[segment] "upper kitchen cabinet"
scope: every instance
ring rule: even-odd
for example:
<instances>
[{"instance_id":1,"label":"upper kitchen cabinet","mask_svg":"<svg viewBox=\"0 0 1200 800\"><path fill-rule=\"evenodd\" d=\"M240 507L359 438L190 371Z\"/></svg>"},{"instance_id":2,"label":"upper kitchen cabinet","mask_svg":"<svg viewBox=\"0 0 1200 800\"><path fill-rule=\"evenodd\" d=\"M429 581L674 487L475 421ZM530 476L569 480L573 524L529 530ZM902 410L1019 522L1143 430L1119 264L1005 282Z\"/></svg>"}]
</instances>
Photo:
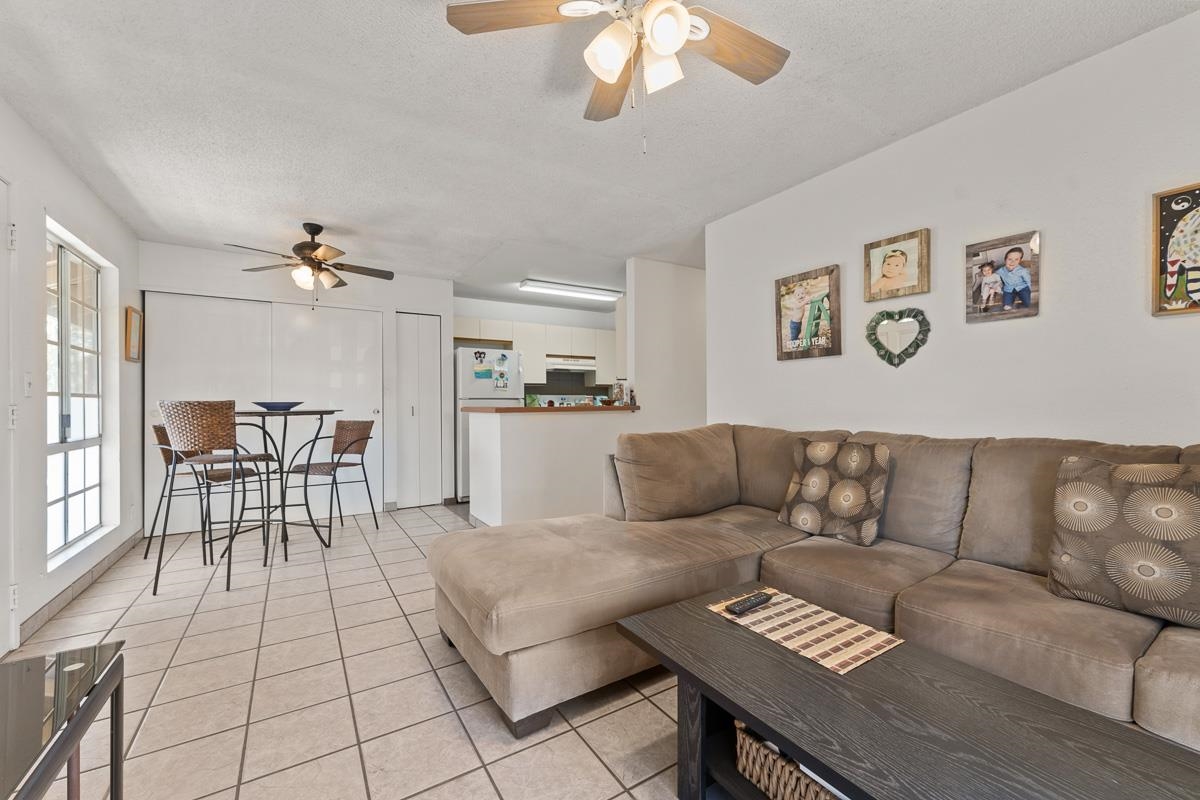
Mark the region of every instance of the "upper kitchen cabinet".
<instances>
[{"instance_id":1,"label":"upper kitchen cabinet","mask_svg":"<svg viewBox=\"0 0 1200 800\"><path fill-rule=\"evenodd\" d=\"M612 385L615 381L617 376L616 341L616 332L611 330L596 330L596 350L595 354L596 364L595 383L602 385Z\"/></svg>"},{"instance_id":2,"label":"upper kitchen cabinet","mask_svg":"<svg viewBox=\"0 0 1200 800\"><path fill-rule=\"evenodd\" d=\"M512 335L513 349L521 354L521 362L524 373L524 382L528 384L545 384L547 379L546 370L546 355L549 351L547 343L547 326L542 324L512 322Z\"/></svg>"},{"instance_id":3,"label":"upper kitchen cabinet","mask_svg":"<svg viewBox=\"0 0 1200 800\"><path fill-rule=\"evenodd\" d=\"M597 330L588 328L570 328L571 339L570 348L567 354L574 356L580 356L595 357L597 353Z\"/></svg>"},{"instance_id":4,"label":"upper kitchen cabinet","mask_svg":"<svg viewBox=\"0 0 1200 800\"><path fill-rule=\"evenodd\" d=\"M503 341L513 341L514 337L514 325L513 321L482 319L480 322L480 333L479 338L484 340Z\"/></svg>"},{"instance_id":5,"label":"upper kitchen cabinet","mask_svg":"<svg viewBox=\"0 0 1200 800\"><path fill-rule=\"evenodd\" d=\"M481 335L481 320L478 318L460 317L454 317L454 338L458 338L476 340L483 338Z\"/></svg>"},{"instance_id":6,"label":"upper kitchen cabinet","mask_svg":"<svg viewBox=\"0 0 1200 800\"><path fill-rule=\"evenodd\" d=\"M554 355L573 355L572 342L572 328L563 326L546 325L547 353Z\"/></svg>"}]
</instances>

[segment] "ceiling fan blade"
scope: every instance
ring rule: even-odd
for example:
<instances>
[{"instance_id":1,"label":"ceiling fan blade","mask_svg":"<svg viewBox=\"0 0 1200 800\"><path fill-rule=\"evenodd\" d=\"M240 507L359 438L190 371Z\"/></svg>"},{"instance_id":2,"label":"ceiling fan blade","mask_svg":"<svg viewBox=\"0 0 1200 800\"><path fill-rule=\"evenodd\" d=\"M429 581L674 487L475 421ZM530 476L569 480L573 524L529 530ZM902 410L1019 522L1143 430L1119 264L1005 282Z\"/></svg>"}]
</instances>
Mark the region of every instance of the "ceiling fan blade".
<instances>
[{"instance_id":1,"label":"ceiling fan blade","mask_svg":"<svg viewBox=\"0 0 1200 800\"><path fill-rule=\"evenodd\" d=\"M616 82L612 85L597 78L584 115L585 119L591 121L604 121L618 116L622 109L636 68L641 58L641 48L636 46L634 52Z\"/></svg>"},{"instance_id":2,"label":"ceiling fan blade","mask_svg":"<svg viewBox=\"0 0 1200 800\"><path fill-rule=\"evenodd\" d=\"M312 258L324 262L332 262L346 254L344 251L322 243L311 255Z\"/></svg>"},{"instance_id":3,"label":"ceiling fan blade","mask_svg":"<svg viewBox=\"0 0 1200 800\"><path fill-rule=\"evenodd\" d=\"M274 255L285 258L290 258L291 256L281 253L251 247L228 243L225 243L224 246L261 253Z\"/></svg>"},{"instance_id":4,"label":"ceiling fan blade","mask_svg":"<svg viewBox=\"0 0 1200 800\"><path fill-rule=\"evenodd\" d=\"M293 268L299 263L295 261L291 262L257 267L244 269L241 271L250 272L259 272L273 270L283 268Z\"/></svg>"},{"instance_id":5,"label":"ceiling fan blade","mask_svg":"<svg viewBox=\"0 0 1200 800\"><path fill-rule=\"evenodd\" d=\"M790 55L790 51L762 37L724 17L701 6L688 8L689 15L701 18L709 24L710 32L705 39L687 42L687 48L702 55L720 66L757 85L771 78L781 70Z\"/></svg>"},{"instance_id":6,"label":"ceiling fan blade","mask_svg":"<svg viewBox=\"0 0 1200 800\"><path fill-rule=\"evenodd\" d=\"M447 7L446 16L449 23L464 34L475 34L570 21L574 18L562 16L557 10L564 0L486 0L482 2L473 2L452 4Z\"/></svg>"},{"instance_id":7,"label":"ceiling fan blade","mask_svg":"<svg viewBox=\"0 0 1200 800\"><path fill-rule=\"evenodd\" d=\"M333 263L328 265L337 270L385 280L392 280L394 277L394 273L390 271L349 264L339 263Z\"/></svg>"}]
</instances>

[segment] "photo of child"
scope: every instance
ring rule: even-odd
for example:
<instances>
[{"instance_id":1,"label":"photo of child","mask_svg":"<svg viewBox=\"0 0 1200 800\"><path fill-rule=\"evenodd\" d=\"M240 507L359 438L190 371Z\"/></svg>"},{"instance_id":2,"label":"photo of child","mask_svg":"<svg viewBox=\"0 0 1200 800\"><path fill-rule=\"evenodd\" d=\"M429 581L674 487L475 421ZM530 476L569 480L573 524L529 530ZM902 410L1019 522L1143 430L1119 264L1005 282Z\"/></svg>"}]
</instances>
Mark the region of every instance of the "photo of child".
<instances>
[{"instance_id":1,"label":"photo of child","mask_svg":"<svg viewBox=\"0 0 1200 800\"><path fill-rule=\"evenodd\" d=\"M783 360L841 354L840 324L839 267L835 265L775 280L777 359Z\"/></svg>"},{"instance_id":2,"label":"photo of child","mask_svg":"<svg viewBox=\"0 0 1200 800\"><path fill-rule=\"evenodd\" d=\"M921 230L892 237L865 246L864 300L871 301L930 291L929 268L929 229Z\"/></svg>"},{"instance_id":3,"label":"photo of child","mask_svg":"<svg viewBox=\"0 0 1200 800\"><path fill-rule=\"evenodd\" d=\"M968 322L976 322L1038 315L1040 287L1040 236L1037 230L971 245L966 248L966 318Z\"/></svg>"}]
</instances>

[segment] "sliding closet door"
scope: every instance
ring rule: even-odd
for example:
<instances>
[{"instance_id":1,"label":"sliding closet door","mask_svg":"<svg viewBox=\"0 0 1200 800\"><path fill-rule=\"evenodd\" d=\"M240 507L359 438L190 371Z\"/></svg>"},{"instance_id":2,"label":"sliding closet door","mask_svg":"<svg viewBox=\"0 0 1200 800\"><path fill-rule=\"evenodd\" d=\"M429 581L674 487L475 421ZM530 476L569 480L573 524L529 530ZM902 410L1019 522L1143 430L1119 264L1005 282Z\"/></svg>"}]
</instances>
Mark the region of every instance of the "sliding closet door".
<instances>
[{"instance_id":1,"label":"sliding closet door","mask_svg":"<svg viewBox=\"0 0 1200 800\"><path fill-rule=\"evenodd\" d=\"M145 296L144 396L145 400L144 459L145 506L144 528L149 531L161 490L165 467L151 427L162 422L157 403L161 400L235 400L239 408L249 406L253 401L271 399L271 304L267 303L220 298L149 292ZM200 529L197 499L181 497L172 504L169 532L194 531ZM249 447L261 448L261 443L243 434L242 439ZM178 484L186 484L186 478L181 477Z\"/></svg>"},{"instance_id":2,"label":"sliding closet door","mask_svg":"<svg viewBox=\"0 0 1200 800\"><path fill-rule=\"evenodd\" d=\"M401 507L438 504L442 502L441 482L441 341L440 318L433 315L401 313L397 315L398 388L397 401L399 424L397 435L398 475L397 503Z\"/></svg>"},{"instance_id":3,"label":"sliding closet door","mask_svg":"<svg viewBox=\"0 0 1200 800\"><path fill-rule=\"evenodd\" d=\"M304 407L341 409L341 413L326 419L322 435L332 435L337 420L372 420L374 425L365 460L376 510L381 510L383 495L383 397L382 314L378 312L274 303L272 309L272 399L304 401ZM345 486L340 492L344 514L366 514L370 512L366 490L361 484ZM307 418L293 418L289 430L289 447L293 448L316 434L316 422ZM328 512L328 493L321 493L314 502L316 516L325 517ZM322 459L328 458L330 442L325 441L317 452ZM361 471L351 470L340 473L348 479L361 479Z\"/></svg>"}]
</instances>

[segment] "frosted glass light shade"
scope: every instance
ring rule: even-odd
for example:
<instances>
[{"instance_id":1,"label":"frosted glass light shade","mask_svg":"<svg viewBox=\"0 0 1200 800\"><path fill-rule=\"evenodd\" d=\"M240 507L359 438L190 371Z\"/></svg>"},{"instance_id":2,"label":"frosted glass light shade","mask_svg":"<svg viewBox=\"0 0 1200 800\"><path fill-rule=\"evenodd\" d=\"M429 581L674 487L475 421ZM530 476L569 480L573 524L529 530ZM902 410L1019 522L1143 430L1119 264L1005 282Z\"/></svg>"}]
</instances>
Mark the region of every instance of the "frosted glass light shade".
<instances>
[{"instance_id":1,"label":"frosted glass light shade","mask_svg":"<svg viewBox=\"0 0 1200 800\"><path fill-rule=\"evenodd\" d=\"M686 44L691 27L690 16L684 6L676 0L650 0L644 7L642 20L644 35L650 49L661 56L674 55Z\"/></svg>"},{"instance_id":2,"label":"frosted glass light shade","mask_svg":"<svg viewBox=\"0 0 1200 800\"><path fill-rule=\"evenodd\" d=\"M315 276L313 270L305 264L292 270L290 274L297 287L302 289L311 291L314 287L314 280Z\"/></svg>"},{"instance_id":3,"label":"frosted glass light shade","mask_svg":"<svg viewBox=\"0 0 1200 800\"><path fill-rule=\"evenodd\" d=\"M616 84L633 50L634 44L633 29L627 21L617 20L600 32L584 51L585 63L598 79L610 84Z\"/></svg>"},{"instance_id":4,"label":"frosted glass light shade","mask_svg":"<svg viewBox=\"0 0 1200 800\"><path fill-rule=\"evenodd\" d=\"M323 269L318 273L317 278L326 289L331 289L335 287L339 281L339 277L335 273L328 269Z\"/></svg>"},{"instance_id":5,"label":"frosted glass light shade","mask_svg":"<svg viewBox=\"0 0 1200 800\"><path fill-rule=\"evenodd\" d=\"M644 81L647 94L652 94L677 82L684 77L680 63L675 55L661 55L651 49L645 49L643 57Z\"/></svg>"}]
</instances>

